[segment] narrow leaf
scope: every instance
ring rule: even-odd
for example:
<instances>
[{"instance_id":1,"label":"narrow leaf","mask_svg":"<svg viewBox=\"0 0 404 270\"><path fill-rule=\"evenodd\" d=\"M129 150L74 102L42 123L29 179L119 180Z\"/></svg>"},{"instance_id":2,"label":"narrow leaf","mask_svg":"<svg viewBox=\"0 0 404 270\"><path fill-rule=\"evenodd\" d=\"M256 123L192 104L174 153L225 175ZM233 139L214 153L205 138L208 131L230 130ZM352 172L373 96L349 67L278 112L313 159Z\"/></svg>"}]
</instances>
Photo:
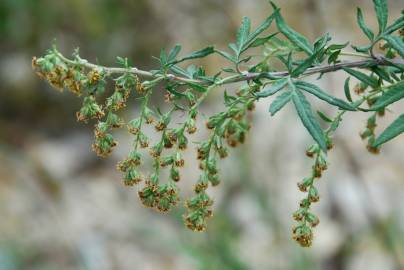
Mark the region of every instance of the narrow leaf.
<instances>
[{"instance_id":1,"label":"narrow leaf","mask_svg":"<svg viewBox=\"0 0 404 270\"><path fill-rule=\"evenodd\" d=\"M364 83L374 88L378 87L378 80L373 77L366 75L366 74L356 70L349 68L343 68L345 72L346 72Z\"/></svg>"},{"instance_id":2,"label":"narrow leaf","mask_svg":"<svg viewBox=\"0 0 404 270\"><path fill-rule=\"evenodd\" d=\"M349 77L345 80L344 87L344 92L346 97L348 101L353 102L350 92L349 81L350 83L350 77Z\"/></svg>"},{"instance_id":3,"label":"narrow leaf","mask_svg":"<svg viewBox=\"0 0 404 270\"><path fill-rule=\"evenodd\" d=\"M364 21L362 10L359 8L357 8L357 22L360 27L364 33L369 39L369 40L373 41L374 37L374 33L367 27Z\"/></svg>"},{"instance_id":4,"label":"narrow leaf","mask_svg":"<svg viewBox=\"0 0 404 270\"><path fill-rule=\"evenodd\" d=\"M283 34L295 45L299 48L306 52L309 56L313 54L313 49L310 43L309 42L304 36L290 28L285 22L283 18L280 14L279 9L277 9L274 14L275 14L275 17L278 29Z\"/></svg>"},{"instance_id":5,"label":"narrow leaf","mask_svg":"<svg viewBox=\"0 0 404 270\"><path fill-rule=\"evenodd\" d=\"M382 132L378 138L377 137L372 146L377 147L391 140L404 132L404 114L402 114L389 126Z\"/></svg>"},{"instance_id":6,"label":"narrow leaf","mask_svg":"<svg viewBox=\"0 0 404 270\"><path fill-rule=\"evenodd\" d=\"M328 46L328 50L332 51L336 50L340 50L346 47L349 43L350 42L347 42L343 44L330 44L332 45Z\"/></svg>"},{"instance_id":7,"label":"narrow leaf","mask_svg":"<svg viewBox=\"0 0 404 270\"><path fill-rule=\"evenodd\" d=\"M340 62L338 60L338 58L341 52L341 50L337 50L333 52L329 55L327 62L328 61L329 64Z\"/></svg>"},{"instance_id":8,"label":"narrow leaf","mask_svg":"<svg viewBox=\"0 0 404 270\"><path fill-rule=\"evenodd\" d=\"M253 47L251 48L258 47L265 44L266 43L272 38L279 33L276 33L278 32L274 33L268 36L262 38L258 38L254 40L251 44L249 44L248 48Z\"/></svg>"},{"instance_id":9,"label":"narrow leaf","mask_svg":"<svg viewBox=\"0 0 404 270\"><path fill-rule=\"evenodd\" d=\"M403 40L400 37L396 36L387 35L382 37L399 53L402 58L404 58L404 44Z\"/></svg>"},{"instance_id":10,"label":"narrow leaf","mask_svg":"<svg viewBox=\"0 0 404 270\"><path fill-rule=\"evenodd\" d=\"M271 113L271 116L273 116L280 110L291 100L293 91L287 91L277 96L275 99L271 104L269 108L269 112Z\"/></svg>"},{"instance_id":11,"label":"narrow leaf","mask_svg":"<svg viewBox=\"0 0 404 270\"><path fill-rule=\"evenodd\" d=\"M237 61L236 58L228 53L229 52L224 51L216 50L216 54L217 53L230 61L234 63L238 62Z\"/></svg>"},{"instance_id":12,"label":"narrow leaf","mask_svg":"<svg viewBox=\"0 0 404 270\"><path fill-rule=\"evenodd\" d=\"M390 34L404 27L404 16L401 16L400 18L393 22L393 24L386 28L384 32L386 34Z\"/></svg>"},{"instance_id":13,"label":"narrow leaf","mask_svg":"<svg viewBox=\"0 0 404 270\"><path fill-rule=\"evenodd\" d=\"M236 42L238 50L239 54L240 53L244 45L245 45L249 35L251 26L251 22L249 18L247 17L243 17L241 25L237 33Z\"/></svg>"},{"instance_id":14,"label":"narrow leaf","mask_svg":"<svg viewBox=\"0 0 404 270\"><path fill-rule=\"evenodd\" d=\"M302 81L298 81L296 82L295 83L296 87L313 95L327 102L332 105L339 107L341 109L350 111L354 111L357 109L348 103L342 100L332 96L322 90L317 86L313 84L306 82Z\"/></svg>"},{"instance_id":15,"label":"narrow leaf","mask_svg":"<svg viewBox=\"0 0 404 270\"><path fill-rule=\"evenodd\" d=\"M207 89L203 86L202 85L190 82L185 83L192 88L194 90L198 92L202 93L206 92Z\"/></svg>"},{"instance_id":16,"label":"narrow leaf","mask_svg":"<svg viewBox=\"0 0 404 270\"><path fill-rule=\"evenodd\" d=\"M323 121L327 122L328 123L334 122L331 120L333 119L331 119L322 112L321 111L317 111L317 113Z\"/></svg>"},{"instance_id":17,"label":"narrow leaf","mask_svg":"<svg viewBox=\"0 0 404 270\"><path fill-rule=\"evenodd\" d=\"M179 75L181 75L185 77L187 77L191 79L192 79L192 75L191 75L185 70L177 66L174 65L170 67L170 71L171 70L175 73Z\"/></svg>"},{"instance_id":18,"label":"narrow leaf","mask_svg":"<svg viewBox=\"0 0 404 270\"><path fill-rule=\"evenodd\" d=\"M314 53L306 59L291 72L291 76L293 77L297 77L300 75L309 68L310 68L316 59L317 57L317 53Z\"/></svg>"},{"instance_id":19,"label":"narrow leaf","mask_svg":"<svg viewBox=\"0 0 404 270\"><path fill-rule=\"evenodd\" d=\"M267 29L269 28L274 18L274 14L272 14L253 32L250 34L249 35L242 49L242 51L244 51L250 47L255 47L260 45L253 46L253 44L256 44L255 41L258 36ZM265 38L267 38L268 41L272 35L269 36Z\"/></svg>"},{"instance_id":20,"label":"narrow leaf","mask_svg":"<svg viewBox=\"0 0 404 270\"><path fill-rule=\"evenodd\" d=\"M376 13L379 26L379 33L382 33L385 29L387 24L388 18L388 7L387 0L373 0L374 6Z\"/></svg>"},{"instance_id":21,"label":"narrow leaf","mask_svg":"<svg viewBox=\"0 0 404 270\"><path fill-rule=\"evenodd\" d=\"M383 94L370 109L370 110L375 111L377 111L403 98L404 98L404 82L401 82L393 86L389 87L387 91L383 93Z\"/></svg>"},{"instance_id":22,"label":"narrow leaf","mask_svg":"<svg viewBox=\"0 0 404 270\"><path fill-rule=\"evenodd\" d=\"M237 56L238 52L239 54L237 46L235 43L232 43L228 44L228 46Z\"/></svg>"},{"instance_id":23,"label":"narrow leaf","mask_svg":"<svg viewBox=\"0 0 404 270\"><path fill-rule=\"evenodd\" d=\"M292 95L292 98L297 112L303 124L313 138L318 144L323 151L326 152L327 148L326 138L324 133L314 115L312 111L311 106L301 91L295 90Z\"/></svg>"},{"instance_id":24,"label":"narrow leaf","mask_svg":"<svg viewBox=\"0 0 404 270\"><path fill-rule=\"evenodd\" d=\"M163 66L167 64L167 57L165 48L162 48L160 51L160 59L161 63Z\"/></svg>"},{"instance_id":25,"label":"narrow leaf","mask_svg":"<svg viewBox=\"0 0 404 270\"><path fill-rule=\"evenodd\" d=\"M170 62L174 61L181 49L181 45L178 44L176 45L170 50L168 58L168 62Z\"/></svg>"},{"instance_id":26,"label":"narrow leaf","mask_svg":"<svg viewBox=\"0 0 404 270\"><path fill-rule=\"evenodd\" d=\"M170 63L171 64L176 64L184 61L193 59L202 58L215 52L215 51L213 46L210 46L203 49L192 53L180 59Z\"/></svg>"},{"instance_id":27,"label":"narrow leaf","mask_svg":"<svg viewBox=\"0 0 404 270\"><path fill-rule=\"evenodd\" d=\"M267 97L276 93L285 87L288 82L288 78L284 78L278 80L274 83L268 88L265 88L261 91L255 94L256 96L260 98Z\"/></svg>"}]
</instances>

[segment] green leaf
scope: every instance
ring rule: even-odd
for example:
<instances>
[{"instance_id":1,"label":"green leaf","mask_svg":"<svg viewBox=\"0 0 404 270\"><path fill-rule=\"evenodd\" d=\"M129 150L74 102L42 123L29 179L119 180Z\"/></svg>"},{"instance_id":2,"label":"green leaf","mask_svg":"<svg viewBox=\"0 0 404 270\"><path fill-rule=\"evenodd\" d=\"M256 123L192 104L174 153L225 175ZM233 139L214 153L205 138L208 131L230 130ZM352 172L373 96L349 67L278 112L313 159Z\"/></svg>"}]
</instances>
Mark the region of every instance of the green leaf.
<instances>
[{"instance_id":1,"label":"green leaf","mask_svg":"<svg viewBox=\"0 0 404 270\"><path fill-rule=\"evenodd\" d=\"M228 47L237 55L239 54L237 46L235 43L231 43L227 45L229 46Z\"/></svg>"},{"instance_id":2,"label":"green leaf","mask_svg":"<svg viewBox=\"0 0 404 270\"><path fill-rule=\"evenodd\" d=\"M353 102L350 92L349 84L350 80L350 77L349 77L345 80L344 87L344 92L346 97L348 101Z\"/></svg>"},{"instance_id":3,"label":"green leaf","mask_svg":"<svg viewBox=\"0 0 404 270\"><path fill-rule=\"evenodd\" d=\"M310 68L315 61L317 57L317 53L315 53L306 59L291 72L291 76L293 77L297 77L303 73L309 68Z\"/></svg>"},{"instance_id":4,"label":"green leaf","mask_svg":"<svg viewBox=\"0 0 404 270\"><path fill-rule=\"evenodd\" d=\"M250 34L249 35L241 51L242 52L249 48L250 47L254 47L261 46L256 44L260 44L258 43L263 42L261 45L265 43L268 40L274 35L276 35L276 33L267 37L263 38L267 40L264 43L262 39L259 39L262 41L257 41L256 38L263 32L270 27L271 24L274 18L274 14L272 14L253 32ZM255 46L252 45L254 44Z\"/></svg>"},{"instance_id":5,"label":"green leaf","mask_svg":"<svg viewBox=\"0 0 404 270\"><path fill-rule=\"evenodd\" d=\"M376 73L379 77L385 81L392 83L394 83L394 82L390 76L390 75L387 71L387 69L382 68L378 66L375 66L371 68L372 72Z\"/></svg>"},{"instance_id":6,"label":"green leaf","mask_svg":"<svg viewBox=\"0 0 404 270\"><path fill-rule=\"evenodd\" d=\"M236 63L237 61L235 57L224 51L218 50L216 50L216 54L217 53L227 59L233 63Z\"/></svg>"},{"instance_id":7,"label":"green leaf","mask_svg":"<svg viewBox=\"0 0 404 270\"><path fill-rule=\"evenodd\" d=\"M167 64L167 57L165 48L162 48L160 51L160 61L163 67L164 66Z\"/></svg>"},{"instance_id":8,"label":"green leaf","mask_svg":"<svg viewBox=\"0 0 404 270\"><path fill-rule=\"evenodd\" d=\"M367 75L359 71L349 68L343 68L344 71L361 81L366 84L374 88L377 88L378 86L378 80L375 78Z\"/></svg>"},{"instance_id":9,"label":"green leaf","mask_svg":"<svg viewBox=\"0 0 404 270\"><path fill-rule=\"evenodd\" d=\"M202 58L215 52L214 47L212 46L210 46L198 51L196 51L178 60L172 62L169 64L176 64L184 61L193 59Z\"/></svg>"},{"instance_id":10,"label":"green leaf","mask_svg":"<svg viewBox=\"0 0 404 270\"><path fill-rule=\"evenodd\" d=\"M404 58L404 44L403 40L400 37L396 36L386 35L382 37L399 53L402 58Z\"/></svg>"},{"instance_id":11,"label":"green leaf","mask_svg":"<svg viewBox=\"0 0 404 270\"><path fill-rule=\"evenodd\" d=\"M269 108L269 112L271 113L271 116L273 116L281 109L291 100L293 91L287 91L277 96L273 102L271 104Z\"/></svg>"},{"instance_id":12,"label":"green leaf","mask_svg":"<svg viewBox=\"0 0 404 270\"><path fill-rule=\"evenodd\" d=\"M330 123L333 122L332 119L331 119L322 112L321 111L317 111L317 113L323 121Z\"/></svg>"},{"instance_id":13,"label":"green leaf","mask_svg":"<svg viewBox=\"0 0 404 270\"><path fill-rule=\"evenodd\" d=\"M404 81L401 82L388 88L388 90L383 93L383 95L378 98L376 102L370 109L370 110L375 111L377 111L391 104L404 98Z\"/></svg>"},{"instance_id":14,"label":"green leaf","mask_svg":"<svg viewBox=\"0 0 404 270\"><path fill-rule=\"evenodd\" d=\"M190 82L185 83L192 88L194 90L198 92L203 93L207 91L207 89L203 86L202 85Z\"/></svg>"},{"instance_id":15,"label":"green leaf","mask_svg":"<svg viewBox=\"0 0 404 270\"><path fill-rule=\"evenodd\" d=\"M274 33L268 36L262 38L258 38L253 41L248 47L248 48L253 47L251 48L258 47L265 44L266 43L276 35L279 33L277 32L275 33Z\"/></svg>"},{"instance_id":16,"label":"green leaf","mask_svg":"<svg viewBox=\"0 0 404 270\"><path fill-rule=\"evenodd\" d=\"M174 65L170 67L170 71L171 70L175 73L179 75L181 75L188 78L192 79L192 75L191 75L185 70L175 65Z\"/></svg>"},{"instance_id":17,"label":"green leaf","mask_svg":"<svg viewBox=\"0 0 404 270\"><path fill-rule=\"evenodd\" d=\"M359 46L356 46L352 45L351 47L356 51L362 53L368 53L369 49L373 46L371 44L369 45L357 47Z\"/></svg>"},{"instance_id":18,"label":"green leaf","mask_svg":"<svg viewBox=\"0 0 404 270\"><path fill-rule=\"evenodd\" d=\"M313 95L327 102L332 105L339 107L341 109L350 111L354 111L357 109L348 103L342 100L332 96L328 94L315 85L307 82L302 81L298 81L296 82L295 83L296 87Z\"/></svg>"},{"instance_id":19,"label":"green leaf","mask_svg":"<svg viewBox=\"0 0 404 270\"><path fill-rule=\"evenodd\" d=\"M250 33L251 24L251 20L247 17L243 17L241 25L237 33L236 42L238 53L239 55L243 47L246 43L249 35Z\"/></svg>"},{"instance_id":20,"label":"green leaf","mask_svg":"<svg viewBox=\"0 0 404 270\"><path fill-rule=\"evenodd\" d=\"M280 14L279 9L277 9L274 14L275 14L275 17L278 29L283 34L295 45L299 48L301 49L309 55L313 55L313 49L311 45L307 39L304 36L290 28L285 22L283 18Z\"/></svg>"},{"instance_id":21,"label":"green leaf","mask_svg":"<svg viewBox=\"0 0 404 270\"><path fill-rule=\"evenodd\" d=\"M390 125L386 128L374 142L371 146L377 147L391 140L404 132L404 114L402 114Z\"/></svg>"},{"instance_id":22,"label":"green leaf","mask_svg":"<svg viewBox=\"0 0 404 270\"><path fill-rule=\"evenodd\" d=\"M297 112L303 124L313 138L324 152L327 152L327 146L326 139L325 135L313 113L310 104L305 97L301 91L295 90L292 95L292 98Z\"/></svg>"},{"instance_id":23,"label":"green leaf","mask_svg":"<svg viewBox=\"0 0 404 270\"><path fill-rule=\"evenodd\" d=\"M328 59L328 63L330 64L334 63L334 64L338 62L338 58L341 52L341 50L337 50L333 52L329 55Z\"/></svg>"},{"instance_id":24,"label":"green leaf","mask_svg":"<svg viewBox=\"0 0 404 270\"><path fill-rule=\"evenodd\" d=\"M386 34L390 34L404 27L404 16L401 16L400 18L393 22L393 24L386 28L384 32Z\"/></svg>"},{"instance_id":25,"label":"green leaf","mask_svg":"<svg viewBox=\"0 0 404 270\"><path fill-rule=\"evenodd\" d=\"M278 80L274 83L268 88L265 88L261 91L254 95L260 98L267 97L276 93L285 87L288 82L288 78L283 78Z\"/></svg>"},{"instance_id":26,"label":"green leaf","mask_svg":"<svg viewBox=\"0 0 404 270\"><path fill-rule=\"evenodd\" d=\"M382 33L385 29L387 24L388 18L388 7L387 0L373 0L374 6L376 13L379 26L379 33Z\"/></svg>"},{"instance_id":27,"label":"green leaf","mask_svg":"<svg viewBox=\"0 0 404 270\"><path fill-rule=\"evenodd\" d=\"M176 45L170 50L168 58L168 62L170 62L174 61L181 49L181 45L178 44Z\"/></svg>"},{"instance_id":28,"label":"green leaf","mask_svg":"<svg viewBox=\"0 0 404 270\"><path fill-rule=\"evenodd\" d=\"M343 44L331 44L330 47L329 45L327 49L331 51L338 50L340 50L346 47L349 43L350 42L347 42Z\"/></svg>"},{"instance_id":29,"label":"green leaf","mask_svg":"<svg viewBox=\"0 0 404 270\"><path fill-rule=\"evenodd\" d=\"M357 22L360 27L364 33L369 39L371 41L373 41L374 37L374 33L367 27L364 21L363 14L360 8L357 8Z\"/></svg>"},{"instance_id":30,"label":"green leaf","mask_svg":"<svg viewBox=\"0 0 404 270\"><path fill-rule=\"evenodd\" d=\"M235 69L227 67L228 68L223 68L221 69L225 72L232 73L238 73Z\"/></svg>"}]
</instances>

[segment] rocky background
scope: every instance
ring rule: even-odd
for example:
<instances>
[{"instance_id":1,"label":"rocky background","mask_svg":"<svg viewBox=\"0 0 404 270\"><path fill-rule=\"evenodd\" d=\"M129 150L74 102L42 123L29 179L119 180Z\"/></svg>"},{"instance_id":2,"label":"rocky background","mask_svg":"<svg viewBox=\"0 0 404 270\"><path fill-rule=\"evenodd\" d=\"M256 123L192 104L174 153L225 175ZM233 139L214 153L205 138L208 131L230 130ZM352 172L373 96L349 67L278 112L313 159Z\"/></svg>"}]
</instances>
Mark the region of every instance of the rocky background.
<instances>
[{"instance_id":1,"label":"rocky background","mask_svg":"<svg viewBox=\"0 0 404 270\"><path fill-rule=\"evenodd\" d=\"M305 157L304 150L311 140L299 122L292 108L288 108L273 118L267 113L268 101L263 99L258 105L253 121L253 128L244 147L231 152L231 158L222 163L222 184L211 191L216 201L215 214L206 233L192 233L182 225L180 210L165 216L140 206L135 190L123 187L119 173L115 169L115 164L126 152L125 143L121 143L112 157L104 160L97 158L90 148L93 134L91 127L76 122L75 115L81 102L68 93L59 94L33 75L30 65L31 56L43 54L55 37L60 50L69 55L77 45L83 57L108 65L114 64L115 56L128 56L137 66L147 69L157 65L150 56L158 55L161 47L170 47L179 42L187 52L212 44L224 48L232 39L243 15L251 17L254 25L258 25L272 10L265 0L123 0L119 1L109 0L1 0L0 7L0 270L35 269L81 269L85 270L130 269L154 270L223 269L368 269L375 270L404 269L404 135L384 147L378 157L368 154L358 134L365 124L366 115L359 113L347 115L335 138L336 146L330 153L331 166L319 184L322 201L313 208L322 221L315 231L315 240L312 249L301 249L291 238L292 214L301 196L295 184L310 171L311 161ZM348 41L358 44L365 41L355 22L356 6L363 7L368 25L376 27L376 21L370 0L356 1L287 0L278 2L291 26L313 39L328 31L337 43ZM344 74L325 75L322 87L341 97ZM220 109L222 93L219 89L203 106L205 112ZM213 73L221 66L219 57L212 57L200 63ZM197 177L198 170L186 169L185 194ZM391 18L397 17L403 6L403 0L390 0ZM315 105L332 114L333 109L319 102ZM118 134L121 141L129 140L129 134ZM403 112L401 103L394 108L393 113ZM390 122L393 114L389 113L381 126ZM133 104L128 113L136 113L137 105ZM190 151L188 161L196 154Z\"/></svg>"}]
</instances>

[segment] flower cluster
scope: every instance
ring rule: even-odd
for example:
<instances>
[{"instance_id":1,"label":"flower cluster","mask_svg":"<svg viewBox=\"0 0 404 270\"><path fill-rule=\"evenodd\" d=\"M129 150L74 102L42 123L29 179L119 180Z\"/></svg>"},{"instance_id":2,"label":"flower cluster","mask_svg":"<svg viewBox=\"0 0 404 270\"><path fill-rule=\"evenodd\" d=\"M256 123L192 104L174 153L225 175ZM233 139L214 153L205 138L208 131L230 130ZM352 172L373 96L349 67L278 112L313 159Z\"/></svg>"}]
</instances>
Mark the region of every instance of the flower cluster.
<instances>
[{"instance_id":1,"label":"flower cluster","mask_svg":"<svg viewBox=\"0 0 404 270\"><path fill-rule=\"evenodd\" d=\"M378 113L376 113L372 115L372 116L368 118L365 130L363 130L360 134L360 135L363 140L367 140L367 145L366 147L369 152L374 154L378 154L380 151L380 147L376 147L373 145L375 141L376 137L375 131L377 126L377 117Z\"/></svg>"},{"instance_id":2,"label":"flower cluster","mask_svg":"<svg viewBox=\"0 0 404 270\"><path fill-rule=\"evenodd\" d=\"M310 208L312 204L318 202L320 198L317 188L314 186L315 180L320 178L322 174L327 168L327 162L325 154L320 148L317 144L314 144L308 148L306 152L307 156L314 158L314 164L312 168L312 172L310 176L305 178L300 182L298 183L298 187L301 192L306 192L307 196L303 199L301 201L299 205L299 209L293 213L293 217L299 224L292 229L293 235L293 239L297 241L300 245L304 247L311 246L313 238L312 228L316 227L319 223L319 219L314 213L310 212Z\"/></svg>"}]
</instances>

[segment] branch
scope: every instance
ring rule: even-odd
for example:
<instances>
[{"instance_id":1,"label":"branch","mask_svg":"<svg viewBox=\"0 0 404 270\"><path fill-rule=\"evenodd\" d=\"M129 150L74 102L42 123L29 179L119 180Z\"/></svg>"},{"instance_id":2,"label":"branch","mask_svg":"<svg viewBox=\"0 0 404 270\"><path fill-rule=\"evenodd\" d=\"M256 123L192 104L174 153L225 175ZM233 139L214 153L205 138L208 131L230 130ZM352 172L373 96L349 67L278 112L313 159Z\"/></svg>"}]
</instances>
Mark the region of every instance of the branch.
<instances>
[{"instance_id":1,"label":"branch","mask_svg":"<svg viewBox=\"0 0 404 270\"><path fill-rule=\"evenodd\" d=\"M128 72L134 74L147 78L155 79L164 77L166 79L172 81L176 81L184 83L196 83L209 85L214 84L208 81L191 79L171 74L161 75L163 74L154 74L148 71L141 70L135 67L129 69L116 67L108 67L91 63L85 60L79 62L71 60L62 55L61 53L57 52L58 57L67 63L74 65L80 65L90 69L103 69L109 74L120 74ZM301 76L306 76L321 73L325 73L337 71L347 67L352 68L367 68L376 65L386 66L391 65L391 63L399 65L404 65L404 60L402 59L389 60L380 57L370 58L363 60L342 62L332 65L326 65L313 67L306 70ZM268 72L256 73L244 72L240 74L228 77L215 84L219 84L219 85L251 80L258 78L267 78L272 79L278 77L285 77L289 75L289 71L279 71L277 72Z\"/></svg>"}]
</instances>

